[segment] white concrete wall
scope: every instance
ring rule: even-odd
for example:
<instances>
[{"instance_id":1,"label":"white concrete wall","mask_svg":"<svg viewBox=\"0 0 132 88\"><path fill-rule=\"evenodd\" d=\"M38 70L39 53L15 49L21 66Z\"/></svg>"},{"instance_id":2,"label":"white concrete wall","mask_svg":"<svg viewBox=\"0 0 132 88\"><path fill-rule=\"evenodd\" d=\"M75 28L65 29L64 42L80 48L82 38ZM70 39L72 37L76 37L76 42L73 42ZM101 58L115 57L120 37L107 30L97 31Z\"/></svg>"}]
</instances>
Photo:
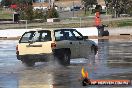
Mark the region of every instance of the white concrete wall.
<instances>
[{"instance_id":1,"label":"white concrete wall","mask_svg":"<svg viewBox=\"0 0 132 88\"><path fill-rule=\"evenodd\" d=\"M16 37L20 36L27 31L32 30L36 30L34 29L6 29L4 30L0 30L0 37ZM98 36L98 31L96 27L89 27L85 28L73 28L76 29L81 33L82 33L83 36ZM97 43L98 43L98 39L90 39L96 42ZM37 28L35 29L39 29L41 28Z\"/></svg>"},{"instance_id":2,"label":"white concrete wall","mask_svg":"<svg viewBox=\"0 0 132 88\"><path fill-rule=\"evenodd\" d=\"M84 28L75 28L76 30L80 32L83 36L98 36L98 29L95 27L88 27ZM93 41L97 44L98 44L98 39L89 39Z\"/></svg>"},{"instance_id":3,"label":"white concrete wall","mask_svg":"<svg viewBox=\"0 0 132 88\"><path fill-rule=\"evenodd\" d=\"M34 30L32 29L7 29L5 30L0 30L0 37L15 37L20 36L25 32L30 30Z\"/></svg>"},{"instance_id":4,"label":"white concrete wall","mask_svg":"<svg viewBox=\"0 0 132 88\"><path fill-rule=\"evenodd\" d=\"M124 27L112 28L107 28L107 30L108 30L110 35L117 35L124 34L128 34L132 35L132 27L130 26L131 27L127 26L129 27Z\"/></svg>"},{"instance_id":5,"label":"white concrete wall","mask_svg":"<svg viewBox=\"0 0 132 88\"><path fill-rule=\"evenodd\" d=\"M88 27L84 28L75 28L76 30L80 32L83 36L98 36L98 29L95 27Z\"/></svg>"}]
</instances>

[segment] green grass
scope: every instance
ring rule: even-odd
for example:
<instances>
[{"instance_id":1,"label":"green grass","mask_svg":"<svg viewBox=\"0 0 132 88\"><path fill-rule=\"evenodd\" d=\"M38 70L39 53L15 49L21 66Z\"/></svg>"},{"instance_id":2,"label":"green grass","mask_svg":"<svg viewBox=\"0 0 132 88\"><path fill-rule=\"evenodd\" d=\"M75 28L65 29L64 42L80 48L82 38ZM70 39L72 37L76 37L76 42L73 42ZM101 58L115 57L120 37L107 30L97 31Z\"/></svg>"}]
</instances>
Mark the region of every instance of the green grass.
<instances>
[{"instance_id":1,"label":"green grass","mask_svg":"<svg viewBox=\"0 0 132 88\"><path fill-rule=\"evenodd\" d=\"M119 28L120 27L127 26L132 26L132 20L125 20L127 21L122 21L118 23Z\"/></svg>"},{"instance_id":2,"label":"green grass","mask_svg":"<svg viewBox=\"0 0 132 88\"><path fill-rule=\"evenodd\" d=\"M127 19L125 20L113 21L111 21L108 25L111 27L121 27L128 26L132 26L132 19Z\"/></svg>"},{"instance_id":3,"label":"green grass","mask_svg":"<svg viewBox=\"0 0 132 88\"><path fill-rule=\"evenodd\" d=\"M13 18L12 14L0 14L0 19L12 19Z\"/></svg>"},{"instance_id":4,"label":"green grass","mask_svg":"<svg viewBox=\"0 0 132 88\"><path fill-rule=\"evenodd\" d=\"M10 10L6 10L0 9L0 19L12 19L13 18L12 11Z\"/></svg>"}]
</instances>

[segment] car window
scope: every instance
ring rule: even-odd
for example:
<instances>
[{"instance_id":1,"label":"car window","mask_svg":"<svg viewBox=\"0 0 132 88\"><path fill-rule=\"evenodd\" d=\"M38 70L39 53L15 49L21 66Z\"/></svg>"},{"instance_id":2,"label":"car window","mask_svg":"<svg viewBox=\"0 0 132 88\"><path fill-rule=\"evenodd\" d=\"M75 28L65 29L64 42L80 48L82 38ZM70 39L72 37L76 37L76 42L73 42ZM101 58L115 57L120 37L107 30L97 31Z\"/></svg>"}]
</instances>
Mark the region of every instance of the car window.
<instances>
[{"instance_id":1,"label":"car window","mask_svg":"<svg viewBox=\"0 0 132 88\"><path fill-rule=\"evenodd\" d=\"M58 41L62 40L61 37L63 37L63 33L62 35L61 31L55 31L55 40Z\"/></svg>"},{"instance_id":2,"label":"car window","mask_svg":"<svg viewBox=\"0 0 132 88\"><path fill-rule=\"evenodd\" d=\"M40 37L39 37L41 42L47 41L51 41L52 40L51 37L51 31L40 31L42 32L38 32L40 33Z\"/></svg>"},{"instance_id":3,"label":"car window","mask_svg":"<svg viewBox=\"0 0 132 88\"><path fill-rule=\"evenodd\" d=\"M31 40L33 38L34 32L25 32L21 38L19 42L22 43L28 43L30 39Z\"/></svg>"},{"instance_id":4,"label":"car window","mask_svg":"<svg viewBox=\"0 0 132 88\"><path fill-rule=\"evenodd\" d=\"M37 42L39 42L40 33L39 32L35 32L33 35L32 41Z\"/></svg>"},{"instance_id":5,"label":"car window","mask_svg":"<svg viewBox=\"0 0 132 88\"><path fill-rule=\"evenodd\" d=\"M77 31L76 30L72 31L73 34L77 41L78 40L83 40L83 36Z\"/></svg>"},{"instance_id":6,"label":"car window","mask_svg":"<svg viewBox=\"0 0 132 88\"><path fill-rule=\"evenodd\" d=\"M75 38L71 32L70 30L56 30L55 33L55 39L56 41L67 40L75 40Z\"/></svg>"},{"instance_id":7,"label":"car window","mask_svg":"<svg viewBox=\"0 0 132 88\"><path fill-rule=\"evenodd\" d=\"M32 40L36 42L40 42L51 41L51 32L46 30L41 31L35 32L35 33Z\"/></svg>"},{"instance_id":8,"label":"car window","mask_svg":"<svg viewBox=\"0 0 132 88\"><path fill-rule=\"evenodd\" d=\"M31 40L35 42L40 42L51 41L51 32L49 31L37 31L35 32L28 32L24 33L24 34L20 40L19 42L22 43L29 43L29 40Z\"/></svg>"}]
</instances>

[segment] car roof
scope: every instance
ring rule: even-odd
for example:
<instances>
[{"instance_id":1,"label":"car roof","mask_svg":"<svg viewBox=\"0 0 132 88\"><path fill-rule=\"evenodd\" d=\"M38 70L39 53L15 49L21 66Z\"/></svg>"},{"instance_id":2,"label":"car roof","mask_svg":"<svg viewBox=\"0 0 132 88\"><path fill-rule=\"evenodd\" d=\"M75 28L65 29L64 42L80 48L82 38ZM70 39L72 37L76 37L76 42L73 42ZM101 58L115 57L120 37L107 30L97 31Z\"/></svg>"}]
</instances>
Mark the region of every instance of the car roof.
<instances>
[{"instance_id":1,"label":"car roof","mask_svg":"<svg viewBox=\"0 0 132 88\"><path fill-rule=\"evenodd\" d=\"M40 31L47 30L51 31L60 30L76 30L73 28L43 28L45 29L41 28L36 28L29 31Z\"/></svg>"}]
</instances>

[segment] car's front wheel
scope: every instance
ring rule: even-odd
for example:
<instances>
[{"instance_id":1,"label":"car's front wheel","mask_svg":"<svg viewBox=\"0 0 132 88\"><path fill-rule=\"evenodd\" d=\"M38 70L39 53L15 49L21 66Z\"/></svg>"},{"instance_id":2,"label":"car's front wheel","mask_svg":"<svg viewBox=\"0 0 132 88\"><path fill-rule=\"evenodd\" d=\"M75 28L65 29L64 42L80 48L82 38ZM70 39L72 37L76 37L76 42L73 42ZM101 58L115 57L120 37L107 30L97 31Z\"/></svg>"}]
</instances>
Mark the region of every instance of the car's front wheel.
<instances>
[{"instance_id":1,"label":"car's front wheel","mask_svg":"<svg viewBox=\"0 0 132 88\"><path fill-rule=\"evenodd\" d=\"M61 55L57 57L58 61L61 65L67 66L70 65L70 54L68 52L64 51Z\"/></svg>"},{"instance_id":2,"label":"car's front wheel","mask_svg":"<svg viewBox=\"0 0 132 88\"><path fill-rule=\"evenodd\" d=\"M64 65L70 65L70 54L66 53L63 54L62 63Z\"/></svg>"},{"instance_id":3,"label":"car's front wheel","mask_svg":"<svg viewBox=\"0 0 132 88\"><path fill-rule=\"evenodd\" d=\"M93 45L91 47L91 52L95 55L96 55L98 50L97 46Z\"/></svg>"}]
</instances>

